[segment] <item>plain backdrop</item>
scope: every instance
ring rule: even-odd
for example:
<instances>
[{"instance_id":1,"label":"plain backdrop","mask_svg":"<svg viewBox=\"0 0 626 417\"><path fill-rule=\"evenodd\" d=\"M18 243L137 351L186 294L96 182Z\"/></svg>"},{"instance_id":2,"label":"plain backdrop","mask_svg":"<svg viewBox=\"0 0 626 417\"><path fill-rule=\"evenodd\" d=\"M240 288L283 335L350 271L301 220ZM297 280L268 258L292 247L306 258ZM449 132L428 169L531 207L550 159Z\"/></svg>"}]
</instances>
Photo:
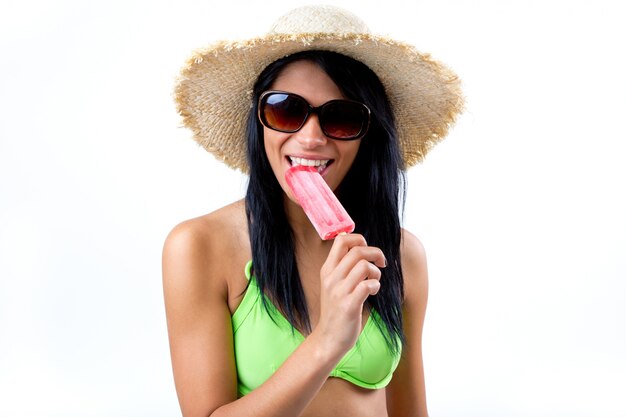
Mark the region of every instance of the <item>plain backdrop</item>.
<instances>
[{"instance_id":1,"label":"plain backdrop","mask_svg":"<svg viewBox=\"0 0 626 417\"><path fill-rule=\"evenodd\" d=\"M412 44L452 67L462 78L468 107L446 140L431 152L424 163L409 171L404 225L423 241L429 257L430 295L423 342L430 415L434 417L488 416L626 416L626 180L625 148L626 73L624 12L620 1L480 0L376 1L334 1L360 16L372 30ZM154 1L0 0L0 417L43 416L177 416L179 410L172 377L162 296L160 256L165 236L177 222L207 213L243 196L247 178L219 163L196 144L181 124L172 100L173 81L191 51L220 39L241 39L265 33L275 18L304 1Z\"/></svg>"}]
</instances>

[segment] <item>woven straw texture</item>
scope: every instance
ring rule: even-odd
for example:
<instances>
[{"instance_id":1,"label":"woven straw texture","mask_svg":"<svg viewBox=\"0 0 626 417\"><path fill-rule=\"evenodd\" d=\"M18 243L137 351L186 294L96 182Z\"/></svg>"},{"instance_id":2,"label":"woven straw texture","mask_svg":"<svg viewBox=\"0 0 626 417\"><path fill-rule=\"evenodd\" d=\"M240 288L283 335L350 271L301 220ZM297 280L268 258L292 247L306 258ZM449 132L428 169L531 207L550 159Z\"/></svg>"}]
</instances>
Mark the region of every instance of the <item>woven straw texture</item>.
<instances>
[{"instance_id":1,"label":"woven straw texture","mask_svg":"<svg viewBox=\"0 0 626 417\"><path fill-rule=\"evenodd\" d=\"M364 23L350 12L331 6L306 6L292 11L279 19L266 36L235 42L218 42L193 53L182 70L175 88L175 96L178 110L183 119L183 124L192 130L195 140L218 159L235 169L247 172L245 141L246 119L251 107L252 88L260 72L269 64L285 56L304 50L328 50L344 54L364 63L377 74L385 88L395 116L403 158L407 168L421 161L431 148L443 139L463 107L463 98L458 77L450 69L407 44L371 34Z\"/></svg>"}]
</instances>

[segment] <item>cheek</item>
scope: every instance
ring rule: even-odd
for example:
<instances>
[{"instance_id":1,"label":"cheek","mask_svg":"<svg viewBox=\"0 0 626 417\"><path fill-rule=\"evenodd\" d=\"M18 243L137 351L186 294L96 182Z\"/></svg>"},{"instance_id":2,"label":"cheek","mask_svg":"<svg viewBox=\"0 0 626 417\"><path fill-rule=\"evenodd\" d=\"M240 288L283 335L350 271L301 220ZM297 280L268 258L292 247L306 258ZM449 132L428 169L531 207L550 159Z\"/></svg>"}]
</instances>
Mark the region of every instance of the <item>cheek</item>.
<instances>
[{"instance_id":1,"label":"cheek","mask_svg":"<svg viewBox=\"0 0 626 417\"><path fill-rule=\"evenodd\" d=\"M346 160L350 162L350 166L355 159L357 154L360 147L361 140L340 142L341 147L340 151L344 156Z\"/></svg>"},{"instance_id":2,"label":"cheek","mask_svg":"<svg viewBox=\"0 0 626 417\"><path fill-rule=\"evenodd\" d=\"M280 155L281 142L279 138L275 137L274 132L265 128L264 131L263 142L266 155L272 167L275 167L276 160Z\"/></svg>"},{"instance_id":3,"label":"cheek","mask_svg":"<svg viewBox=\"0 0 626 417\"><path fill-rule=\"evenodd\" d=\"M285 134L264 128L263 144L266 156L269 162L271 168L276 178L284 189L285 186L284 181L284 172L283 174L284 167L283 158L281 151L283 145L285 141Z\"/></svg>"},{"instance_id":4,"label":"cheek","mask_svg":"<svg viewBox=\"0 0 626 417\"><path fill-rule=\"evenodd\" d=\"M279 135L275 135L276 132L272 130L266 130L263 134L263 146L265 149L265 154L276 179L285 193L291 198L292 198L288 193L289 188L285 179L283 159L281 152L282 146L285 141L284 134Z\"/></svg>"}]
</instances>

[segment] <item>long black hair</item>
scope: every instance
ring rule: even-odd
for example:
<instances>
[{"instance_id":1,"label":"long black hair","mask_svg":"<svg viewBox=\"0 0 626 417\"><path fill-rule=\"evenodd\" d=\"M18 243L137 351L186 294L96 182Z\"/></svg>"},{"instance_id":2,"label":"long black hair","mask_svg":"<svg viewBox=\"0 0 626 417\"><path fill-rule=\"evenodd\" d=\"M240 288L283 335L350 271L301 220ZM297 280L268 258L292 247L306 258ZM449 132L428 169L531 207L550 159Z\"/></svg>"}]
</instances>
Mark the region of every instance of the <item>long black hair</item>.
<instances>
[{"instance_id":1,"label":"long black hair","mask_svg":"<svg viewBox=\"0 0 626 417\"><path fill-rule=\"evenodd\" d=\"M370 127L361 143L354 162L336 192L339 199L355 222L356 232L362 234L369 245L379 247L387 258L387 267L382 269L381 286L377 295L368 297L367 304L378 312L382 321L376 323L383 333L391 350L398 351L404 339L402 323L403 278L400 257L401 226L400 213L404 203L405 178L393 113L383 86L374 72L364 64L344 55L328 51L304 51L286 57L272 63L260 74L254 87L247 127L247 154L250 176L245 200L254 272L260 291L267 296L286 317L293 327L311 330L307 306L296 263L293 235L284 210L284 193L273 172L266 155L263 142L263 129L257 117L257 105L260 94L270 88L282 70L290 63L301 60L311 61L325 71L347 98L365 103L372 112Z\"/></svg>"}]
</instances>

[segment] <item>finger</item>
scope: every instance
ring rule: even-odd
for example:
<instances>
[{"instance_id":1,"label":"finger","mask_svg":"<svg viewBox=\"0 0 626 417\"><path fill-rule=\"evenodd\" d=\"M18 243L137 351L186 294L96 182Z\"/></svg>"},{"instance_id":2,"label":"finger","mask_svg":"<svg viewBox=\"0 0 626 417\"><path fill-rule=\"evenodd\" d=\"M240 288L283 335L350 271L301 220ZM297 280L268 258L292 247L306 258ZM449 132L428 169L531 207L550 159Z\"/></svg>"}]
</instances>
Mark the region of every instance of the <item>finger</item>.
<instances>
[{"instance_id":1,"label":"finger","mask_svg":"<svg viewBox=\"0 0 626 417\"><path fill-rule=\"evenodd\" d=\"M382 268L386 267L386 259L381 249L377 247L372 246L368 246L364 247L359 246L350 249L344 258L348 264L352 261L355 263L362 259L366 259L368 261L373 263L379 267Z\"/></svg>"},{"instance_id":2,"label":"finger","mask_svg":"<svg viewBox=\"0 0 626 417\"><path fill-rule=\"evenodd\" d=\"M382 274L380 269L372 263L365 260L360 260L354 267L346 277L343 284L345 285L348 292L353 292L356 287L364 280L380 280Z\"/></svg>"},{"instance_id":3,"label":"finger","mask_svg":"<svg viewBox=\"0 0 626 417\"><path fill-rule=\"evenodd\" d=\"M367 243L362 235L358 234L344 234L336 237L330 251L324 264L321 270L329 273L336 268L336 267L342 260L350 250L351 248L359 246L367 246Z\"/></svg>"},{"instance_id":4,"label":"finger","mask_svg":"<svg viewBox=\"0 0 626 417\"><path fill-rule=\"evenodd\" d=\"M346 277L358 263L362 260L373 263L375 265L381 268L386 267L386 261L383 252L378 248L370 246L362 247L352 247L335 268L335 272L340 277Z\"/></svg>"},{"instance_id":5,"label":"finger","mask_svg":"<svg viewBox=\"0 0 626 417\"><path fill-rule=\"evenodd\" d=\"M376 295L380 288L381 284L379 280L364 280L359 283L356 287L353 293L357 301L362 305L370 295Z\"/></svg>"}]
</instances>

